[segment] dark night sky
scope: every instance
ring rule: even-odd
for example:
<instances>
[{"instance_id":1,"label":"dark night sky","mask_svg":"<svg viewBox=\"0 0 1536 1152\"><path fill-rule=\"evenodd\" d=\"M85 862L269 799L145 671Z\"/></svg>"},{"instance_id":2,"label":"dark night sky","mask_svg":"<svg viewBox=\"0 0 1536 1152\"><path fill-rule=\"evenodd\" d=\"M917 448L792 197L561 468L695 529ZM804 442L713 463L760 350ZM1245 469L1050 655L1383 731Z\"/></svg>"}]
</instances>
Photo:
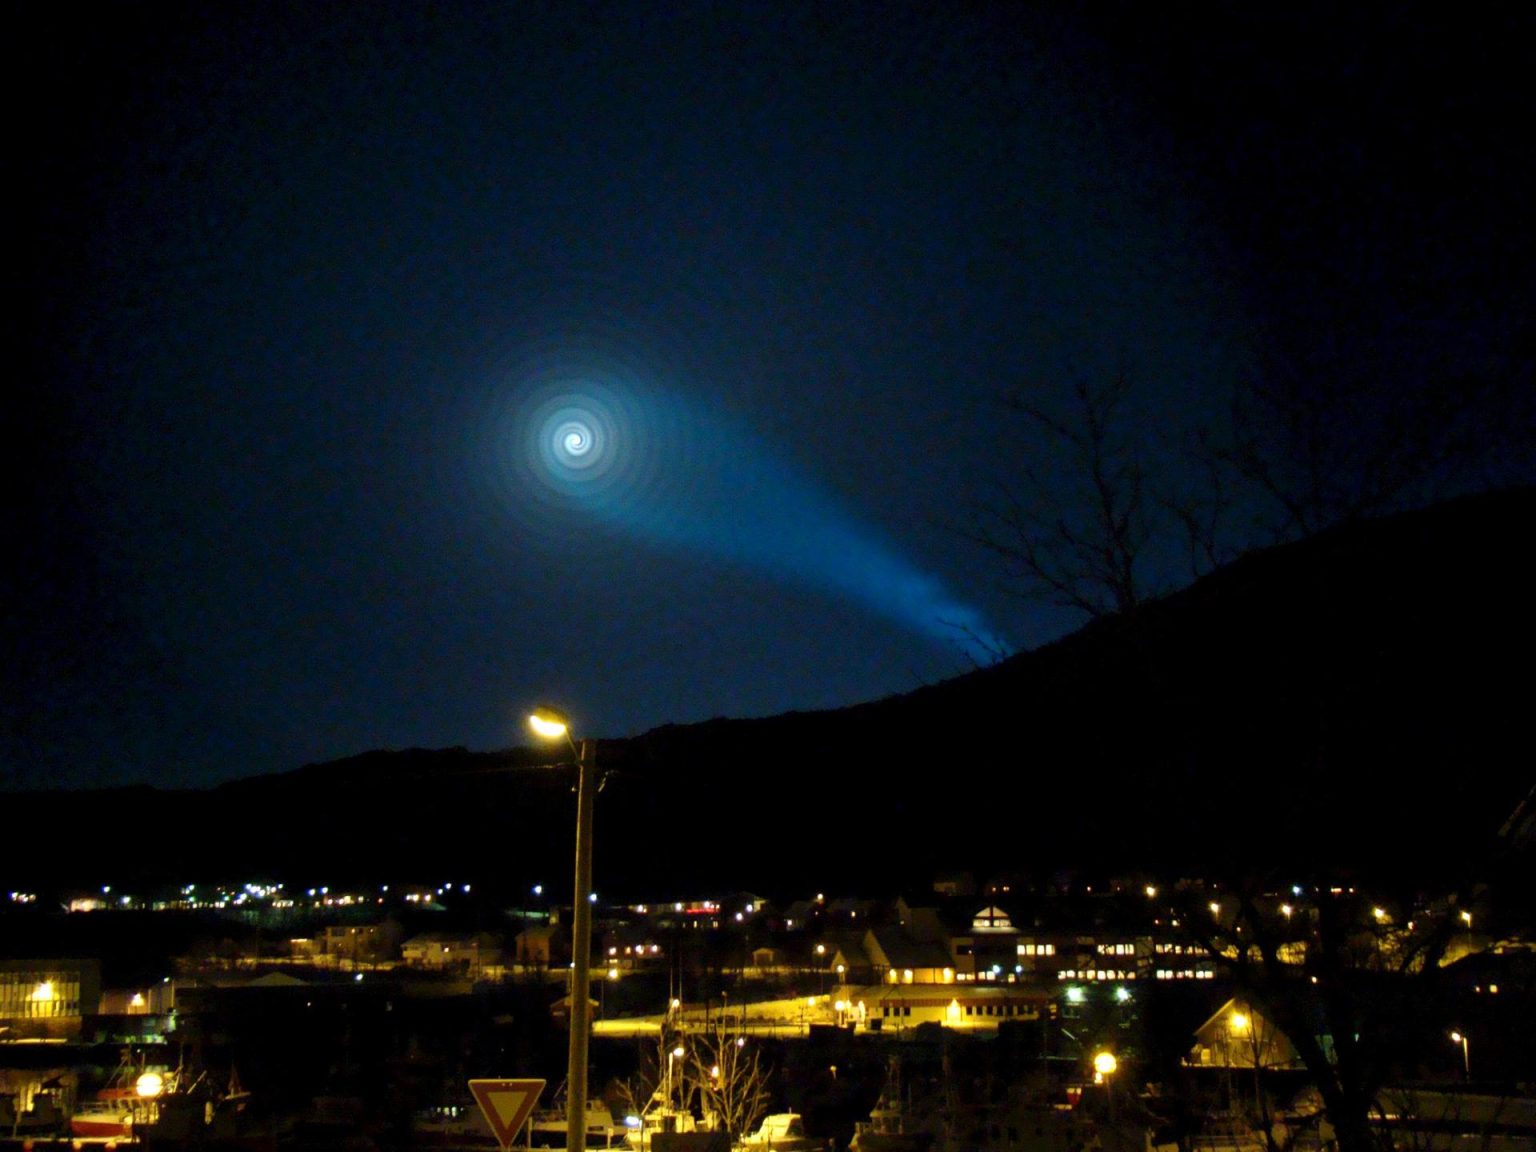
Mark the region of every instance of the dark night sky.
<instances>
[{"instance_id":1,"label":"dark night sky","mask_svg":"<svg viewBox=\"0 0 1536 1152\"><path fill-rule=\"evenodd\" d=\"M910 4L523 4L24 4L12 14L7 180L16 208L10 333L23 369L7 413L4 721L0 786L202 785L385 747L522 744L521 714L539 699L564 704L586 735L627 736L662 723L841 706L906 690L971 668L968 635L1031 648L1075 625L1071 616L1007 595L992 558L957 532L969 504L1050 458L998 409L1010 389L1059 405L1076 379L1129 373L1143 452L1156 461L1242 380L1285 381L1388 397L1476 377L1530 383L1530 17L1318 5L1088 6L1080 17Z\"/></svg>"}]
</instances>

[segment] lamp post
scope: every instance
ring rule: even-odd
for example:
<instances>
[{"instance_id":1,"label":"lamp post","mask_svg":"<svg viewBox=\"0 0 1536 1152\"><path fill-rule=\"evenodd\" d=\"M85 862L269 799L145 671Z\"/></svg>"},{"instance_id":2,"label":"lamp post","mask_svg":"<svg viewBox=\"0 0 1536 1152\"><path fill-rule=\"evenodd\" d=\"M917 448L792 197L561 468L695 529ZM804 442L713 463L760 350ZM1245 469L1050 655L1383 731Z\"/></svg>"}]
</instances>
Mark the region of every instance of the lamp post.
<instances>
[{"instance_id":1,"label":"lamp post","mask_svg":"<svg viewBox=\"0 0 1536 1152\"><path fill-rule=\"evenodd\" d=\"M1116 1057L1110 1051L1102 1051L1094 1056L1093 1065L1096 1073L1105 1085L1108 1116L1109 1123L1113 1124L1114 1118L1114 1103L1112 1089L1112 1079L1118 1065Z\"/></svg>"},{"instance_id":2,"label":"lamp post","mask_svg":"<svg viewBox=\"0 0 1536 1152\"><path fill-rule=\"evenodd\" d=\"M680 1043L667 1053L666 1094L666 1109L670 1113L674 1106L673 1079L673 1066L674 1060L680 1060L686 1055L685 1050Z\"/></svg>"},{"instance_id":3,"label":"lamp post","mask_svg":"<svg viewBox=\"0 0 1536 1152\"><path fill-rule=\"evenodd\" d=\"M145 1104L144 1108L134 1107L131 1111L131 1126L135 1138L139 1137L139 1126L153 1122L157 1115L154 1107L164 1088L164 1079L158 1072L146 1071L139 1075L135 1082L134 1088L137 1099Z\"/></svg>"},{"instance_id":4,"label":"lamp post","mask_svg":"<svg viewBox=\"0 0 1536 1152\"><path fill-rule=\"evenodd\" d=\"M1460 1045L1462 1051L1464 1067L1464 1076L1470 1082L1469 1041L1466 1034L1458 1031L1451 1031L1450 1036L1451 1041Z\"/></svg>"},{"instance_id":5,"label":"lamp post","mask_svg":"<svg viewBox=\"0 0 1536 1152\"><path fill-rule=\"evenodd\" d=\"M596 742L585 738L578 746L570 735L569 719L557 709L538 707L529 715L529 726L536 735L548 740L564 739L578 760L578 813L576 837L572 928L573 954L569 1020L569 1048L566 1098L567 1152L578 1152L586 1147L585 1115L587 1090L588 1038L591 1015L589 993L590 984L591 894L593 822L597 782L595 770Z\"/></svg>"}]
</instances>

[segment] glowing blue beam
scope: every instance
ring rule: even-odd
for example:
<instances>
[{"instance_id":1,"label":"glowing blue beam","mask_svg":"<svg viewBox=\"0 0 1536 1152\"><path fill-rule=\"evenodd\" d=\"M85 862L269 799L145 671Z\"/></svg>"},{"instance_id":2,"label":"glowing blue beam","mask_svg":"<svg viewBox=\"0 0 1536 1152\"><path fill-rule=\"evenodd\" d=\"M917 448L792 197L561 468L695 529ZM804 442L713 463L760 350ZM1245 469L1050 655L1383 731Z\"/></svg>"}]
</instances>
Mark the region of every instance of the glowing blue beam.
<instances>
[{"instance_id":1,"label":"glowing blue beam","mask_svg":"<svg viewBox=\"0 0 1536 1152\"><path fill-rule=\"evenodd\" d=\"M980 664L1011 650L975 608L952 595L936 577L913 564L884 536L852 515L810 478L774 454L761 439L723 416L703 413L678 396L621 382L582 378L543 384L519 406L507 442L510 498L529 501L563 516L575 511L644 540L749 565L766 574L839 596L917 632L959 647Z\"/></svg>"}]
</instances>

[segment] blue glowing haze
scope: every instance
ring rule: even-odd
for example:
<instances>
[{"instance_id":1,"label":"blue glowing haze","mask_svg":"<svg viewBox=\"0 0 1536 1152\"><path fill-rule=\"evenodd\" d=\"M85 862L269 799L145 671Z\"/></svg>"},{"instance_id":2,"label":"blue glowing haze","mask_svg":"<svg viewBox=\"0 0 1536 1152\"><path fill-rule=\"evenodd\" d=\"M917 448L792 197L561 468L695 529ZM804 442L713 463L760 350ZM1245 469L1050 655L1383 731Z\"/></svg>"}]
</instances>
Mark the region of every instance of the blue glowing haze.
<instances>
[{"instance_id":1,"label":"blue glowing haze","mask_svg":"<svg viewBox=\"0 0 1536 1152\"><path fill-rule=\"evenodd\" d=\"M0 696L0 785L204 784L387 748L520 744L525 708L540 699L568 710L584 735L628 736L662 724L847 706L949 678L1004 650L1035 648L1079 625L1078 616L1011 596L993 559L961 532L967 508L1028 468L1059 477L1063 462L1002 414L1007 391L1057 405L1079 380L1131 375L1139 446L1154 463L1237 381L1255 376L1392 382L1498 362L1519 294L1482 283L1520 251L1494 221L1525 218L1528 196L1497 167L1520 134L1489 132L1463 147L1423 110L1412 54L1365 52L1362 31L1330 7L1312 22L1274 5L1275 20L1310 33L1278 40L1262 5L1206 14L1190 28L1136 5L1057 16L1025 6L397 3L357 5L29 6L35 108L19 128L21 390L9 457L34 461L7 487L6 652ZM1307 76L1331 114L1300 106L1293 76ZM1330 109L1357 106L1402 120L1384 126ZM1457 86L1458 108L1485 103L1478 87ZM1454 173L1422 201L1413 182ZM1424 35L1439 62L1456 37ZM1284 64L1250 68L1255 43Z\"/></svg>"}]
</instances>

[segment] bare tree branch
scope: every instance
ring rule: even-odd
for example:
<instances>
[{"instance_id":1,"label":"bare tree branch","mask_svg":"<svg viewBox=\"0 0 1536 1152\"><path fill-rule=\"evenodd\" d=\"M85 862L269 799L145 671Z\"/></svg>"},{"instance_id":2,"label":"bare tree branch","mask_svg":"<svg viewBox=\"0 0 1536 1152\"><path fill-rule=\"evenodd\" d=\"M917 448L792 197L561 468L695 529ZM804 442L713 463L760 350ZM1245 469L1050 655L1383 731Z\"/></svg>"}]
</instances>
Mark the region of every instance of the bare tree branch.
<instances>
[{"instance_id":1,"label":"bare tree branch","mask_svg":"<svg viewBox=\"0 0 1536 1152\"><path fill-rule=\"evenodd\" d=\"M734 1142L752 1130L767 1110L771 1099L769 1088L772 1070L757 1047L744 1036L737 1033L722 1019L708 1031L695 1034L691 1039L691 1056L695 1081L699 1086L704 1107L715 1114L720 1126Z\"/></svg>"},{"instance_id":2,"label":"bare tree branch","mask_svg":"<svg viewBox=\"0 0 1536 1152\"><path fill-rule=\"evenodd\" d=\"M1209 953L1232 981L1236 992L1285 1035L1307 1068L1337 1135L1340 1152L1379 1152L1391 1142L1372 1118L1381 1090L1410 1051L1418 1018L1434 1004L1444 962L1458 933L1464 930L1481 888L1473 883L1428 904L1401 904L1385 898L1378 902L1347 884L1324 886L1306 891L1277 893L1251 878L1233 890L1216 894L1188 888L1176 896L1174 911L1188 937Z\"/></svg>"},{"instance_id":3,"label":"bare tree branch","mask_svg":"<svg viewBox=\"0 0 1536 1152\"><path fill-rule=\"evenodd\" d=\"M976 526L961 533L993 552L1003 563L1005 576L1028 598L1042 597L1093 617L1130 611L1152 594L1144 558L1152 533L1143 464L1122 433L1122 409L1130 384L1122 371L1110 385L1096 389L1084 380L1074 386L1074 409L1069 420L1017 392L1005 399L1005 406L1040 431L1054 450L1064 451L1068 466L1049 479L1025 465L1019 488L1001 488L993 498L972 509ZM1077 490L1064 495L1063 482L1070 481Z\"/></svg>"}]
</instances>

